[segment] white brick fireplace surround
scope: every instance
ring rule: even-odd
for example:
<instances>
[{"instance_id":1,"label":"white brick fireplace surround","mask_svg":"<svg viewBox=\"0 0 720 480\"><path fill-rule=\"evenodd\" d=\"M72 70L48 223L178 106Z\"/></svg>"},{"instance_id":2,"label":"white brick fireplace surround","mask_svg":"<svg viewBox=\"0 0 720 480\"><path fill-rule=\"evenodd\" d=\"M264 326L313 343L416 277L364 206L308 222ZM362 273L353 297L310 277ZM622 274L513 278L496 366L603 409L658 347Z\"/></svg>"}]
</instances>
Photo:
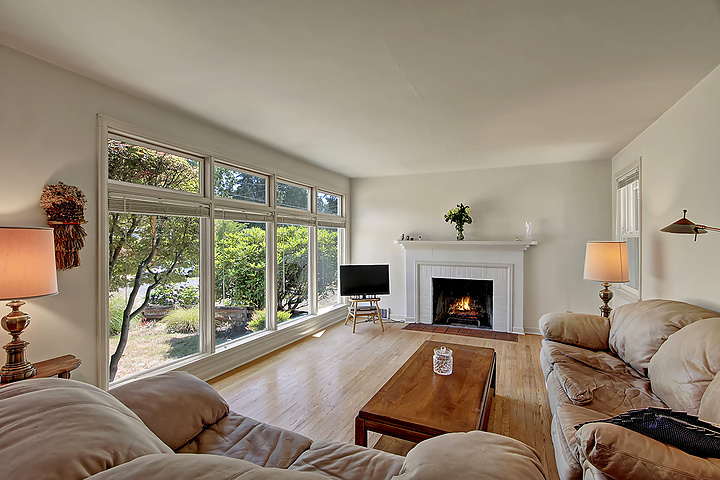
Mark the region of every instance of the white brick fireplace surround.
<instances>
[{"instance_id":1,"label":"white brick fireplace surround","mask_svg":"<svg viewBox=\"0 0 720 480\"><path fill-rule=\"evenodd\" d=\"M483 280L491 280L493 284L493 306L492 319L494 331L524 334L523 319L523 270L525 250L538 242L522 240L524 241L396 241L405 249L406 311L406 322L432 323L432 278L449 278Z\"/></svg>"}]
</instances>

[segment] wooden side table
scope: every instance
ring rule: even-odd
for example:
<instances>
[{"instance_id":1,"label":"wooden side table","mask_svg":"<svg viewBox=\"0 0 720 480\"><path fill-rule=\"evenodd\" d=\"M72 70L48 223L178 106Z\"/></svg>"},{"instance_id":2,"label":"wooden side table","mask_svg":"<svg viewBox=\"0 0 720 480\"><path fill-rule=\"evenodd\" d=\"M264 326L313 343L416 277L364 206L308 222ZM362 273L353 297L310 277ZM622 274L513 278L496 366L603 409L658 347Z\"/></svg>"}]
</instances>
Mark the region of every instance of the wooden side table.
<instances>
[{"instance_id":1,"label":"wooden side table","mask_svg":"<svg viewBox=\"0 0 720 480\"><path fill-rule=\"evenodd\" d=\"M381 313L379 307L380 298L368 298L366 299L350 299L351 304L346 318L345 325L352 317L353 321L353 333L355 333L356 322L358 317L371 317L375 324L376 318L379 319L382 331L384 332L384 328ZM369 306L359 306L359 303L365 303L369 303Z\"/></svg>"},{"instance_id":2,"label":"wooden side table","mask_svg":"<svg viewBox=\"0 0 720 480\"><path fill-rule=\"evenodd\" d=\"M30 378L46 378L56 376L60 378L69 378L72 371L78 368L81 364L81 360L70 354L42 361L34 364L36 371L35 375Z\"/></svg>"}]
</instances>

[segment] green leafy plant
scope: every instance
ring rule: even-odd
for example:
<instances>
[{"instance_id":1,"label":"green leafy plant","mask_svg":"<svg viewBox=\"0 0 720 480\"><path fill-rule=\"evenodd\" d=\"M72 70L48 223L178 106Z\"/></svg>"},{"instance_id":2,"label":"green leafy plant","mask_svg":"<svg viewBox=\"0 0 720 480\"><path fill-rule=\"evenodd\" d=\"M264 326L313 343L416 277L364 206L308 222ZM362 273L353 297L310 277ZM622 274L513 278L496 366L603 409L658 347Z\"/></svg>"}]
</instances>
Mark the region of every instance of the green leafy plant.
<instances>
[{"instance_id":1,"label":"green leafy plant","mask_svg":"<svg viewBox=\"0 0 720 480\"><path fill-rule=\"evenodd\" d=\"M262 310L256 310L253 312L252 319L247 325L247 327L250 331L254 332L263 331L266 327L266 312L263 308ZM290 319L292 314L290 311L278 311L278 323L281 323Z\"/></svg>"},{"instance_id":2,"label":"green leafy plant","mask_svg":"<svg viewBox=\"0 0 720 480\"><path fill-rule=\"evenodd\" d=\"M109 334L111 337L119 334L121 330L123 321L124 310L126 306L126 300L117 296L111 296L109 300Z\"/></svg>"},{"instance_id":3,"label":"green leafy plant","mask_svg":"<svg viewBox=\"0 0 720 480\"><path fill-rule=\"evenodd\" d=\"M199 288L191 285L174 285L160 284L151 292L149 303L154 305L171 306L185 306L194 305L199 302Z\"/></svg>"},{"instance_id":4,"label":"green leafy plant","mask_svg":"<svg viewBox=\"0 0 720 480\"><path fill-rule=\"evenodd\" d=\"M164 317L162 321L165 325L165 329L167 333L186 334L193 333L197 333L199 329L199 306L195 306L188 308L176 308L172 310Z\"/></svg>"},{"instance_id":5,"label":"green leafy plant","mask_svg":"<svg viewBox=\"0 0 720 480\"><path fill-rule=\"evenodd\" d=\"M457 240L464 240L464 224L472 224L472 218L470 215L470 207L460 203L454 208L449 210L444 216L445 221L455 224L455 226L457 233Z\"/></svg>"}]
</instances>

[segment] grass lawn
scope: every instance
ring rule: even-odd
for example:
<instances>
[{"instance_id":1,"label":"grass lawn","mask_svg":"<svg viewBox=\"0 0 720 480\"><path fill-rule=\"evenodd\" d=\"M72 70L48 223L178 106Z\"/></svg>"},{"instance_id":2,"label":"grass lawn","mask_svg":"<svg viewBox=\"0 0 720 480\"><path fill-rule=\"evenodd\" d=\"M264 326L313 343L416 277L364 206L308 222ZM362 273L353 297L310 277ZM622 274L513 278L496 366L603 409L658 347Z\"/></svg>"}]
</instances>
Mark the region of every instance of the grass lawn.
<instances>
[{"instance_id":1,"label":"grass lawn","mask_svg":"<svg viewBox=\"0 0 720 480\"><path fill-rule=\"evenodd\" d=\"M199 333L189 334L166 333L164 325L160 322L149 322L144 325L138 322L130 328L128 342L122 358L119 363L116 380L141 371L158 366L172 360L178 359L199 352ZM110 355L115 352L119 339L119 335L110 338Z\"/></svg>"},{"instance_id":2,"label":"grass lawn","mask_svg":"<svg viewBox=\"0 0 720 480\"><path fill-rule=\"evenodd\" d=\"M167 333L165 324L159 321L154 322L133 322L129 331L129 338L122 358L119 363L115 379L118 380L128 376L198 352L199 348L199 333L186 334L174 333ZM243 336L251 332L242 325L237 324L229 327L227 325L219 326L216 332L216 343L220 344ZM110 338L109 346L110 356L114 353L119 341L119 334Z\"/></svg>"}]
</instances>

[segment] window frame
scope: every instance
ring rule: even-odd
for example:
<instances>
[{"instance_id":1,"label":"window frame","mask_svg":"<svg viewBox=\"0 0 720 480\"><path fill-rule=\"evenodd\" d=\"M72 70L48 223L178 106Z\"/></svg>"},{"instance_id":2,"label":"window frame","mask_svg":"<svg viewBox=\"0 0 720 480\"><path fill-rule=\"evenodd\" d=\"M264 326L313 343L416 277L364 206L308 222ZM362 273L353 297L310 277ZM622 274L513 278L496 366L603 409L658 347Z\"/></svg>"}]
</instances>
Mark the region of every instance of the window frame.
<instances>
[{"instance_id":1,"label":"window frame","mask_svg":"<svg viewBox=\"0 0 720 480\"><path fill-rule=\"evenodd\" d=\"M618 241L626 241L630 238L636 238L638 243L637 258L637 268L638 288L634 288L627 283L617 285L616 290L631 300L641 300L642 296L642 180L641 159L628 166L615 175L613 179L614 205L614 238ZM627 217L623 212L624 203L621 198L623 188L632 184L637 182L638 197L637 202L637 231L626 232L623 220ZM624 186L619 185L632 176L638 177L630 183Z\"/></svg>"},{"instance_id":2,"label":"window frame","mask_svg":"<svg viewBox=\"0 0 720 480\"><path fill-rule=\"evenodd\" d=\"M144 198L160 202L175 203L207 209L208 215L200 219L200 278L199 282L200 308L200 352L114 381L112 385L118 385L138 377L176 369L243 346L280 330L311 319L318 315L317 282L317 229L320 224L339 228L339 252L340 264L346 257L347 222L344 213L347 194L331 192L326 187L312 185L269 171L263 171L203 148L188 147L186 142L156 134L127 123L98 115L98 225L99 247L98 251L99 293L98 297L99 325L98 338L99 384L105 388L109 387L109 325L108 230L109 198L121 196ZM266 330L245 335L220 345L215 345L214 313L215 295L214 235L215 219L235 219L244 217L266 222ZM111 138L171 154L198 160L199 192L187 192L108 179L108 141ZM308 251L309 260L308 279L309 314L277 325L277 228L279 223L293 223L294 218L309 226ZM266 178L266 203L262 204L248 201L215 196L214 175L216 165L241 172ZM309 210L304 210L276 205L277 181L309 190ZM327 192L339 197L341 211L339 215L317 214L317 191Z\"/></svg>"}]
</instances>

